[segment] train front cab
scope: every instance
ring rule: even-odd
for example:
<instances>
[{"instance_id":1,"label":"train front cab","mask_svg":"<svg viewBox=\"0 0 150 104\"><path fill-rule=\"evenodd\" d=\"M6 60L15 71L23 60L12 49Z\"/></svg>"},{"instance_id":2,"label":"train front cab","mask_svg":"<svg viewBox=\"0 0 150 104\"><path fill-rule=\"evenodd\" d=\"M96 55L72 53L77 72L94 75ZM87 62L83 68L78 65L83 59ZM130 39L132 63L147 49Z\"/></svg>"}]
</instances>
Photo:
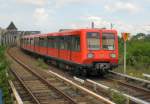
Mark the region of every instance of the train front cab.
<instances>
[{"instance_id":1,"label":"train front cab","mask_svg":"<svg viewBox=\"0 0 150 104\"><path fill-rule=\"evenodd\" d=\"M97 31L89 30L91 31L86 31L84 34L84 39L86 40L83 40L85 44L84 45L82 48L84 48L83 53L84 57L83 62L83 64L85 68L88 72L88 73L96 75L98 74L102 74L107 72L118 65L118 41L117 32L114 30L101 30Z\"/></svg>"}]
</instances>

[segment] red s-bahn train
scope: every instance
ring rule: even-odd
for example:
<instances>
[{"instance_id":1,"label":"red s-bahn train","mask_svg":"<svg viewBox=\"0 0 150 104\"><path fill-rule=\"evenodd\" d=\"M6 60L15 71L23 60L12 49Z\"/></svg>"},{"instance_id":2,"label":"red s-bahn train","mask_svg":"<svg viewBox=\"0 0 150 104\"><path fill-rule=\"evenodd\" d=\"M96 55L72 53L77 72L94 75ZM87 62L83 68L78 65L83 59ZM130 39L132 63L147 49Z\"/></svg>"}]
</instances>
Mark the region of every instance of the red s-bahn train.
<instances>
[{"instance_id":1,"label":"red s-bahn train","mask_svg":"<svg viewBox=\"0 0 150 104\"><path fill-rule=\"evenodd\" d=\"M93 75L102 74L108 72L108 70L111 70L118 65L118 39L117 32L116 30L98 29L79 29L75 30L71 30L53 33L41 34L32 35L24 36L21 39L20 45L22 49L37 55L39 55L47 59L51 62L56 64L61 67L63 67L74 73L84 75Z\"/></svg>"}]
</instances>

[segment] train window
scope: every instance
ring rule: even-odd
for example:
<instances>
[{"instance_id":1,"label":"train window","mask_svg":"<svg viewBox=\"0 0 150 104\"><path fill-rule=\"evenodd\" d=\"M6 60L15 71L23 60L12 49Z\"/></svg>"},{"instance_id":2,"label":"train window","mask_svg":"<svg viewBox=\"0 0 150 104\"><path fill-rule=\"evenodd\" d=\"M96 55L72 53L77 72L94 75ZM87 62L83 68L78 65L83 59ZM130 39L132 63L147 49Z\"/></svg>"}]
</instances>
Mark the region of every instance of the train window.
<instances>
[{"instance_id":1,"label":"train window","mask_svg":"<svg viewBox=\"0 0 150 104\"><path fill-rule=\"evenodd\" d=\"M29 39L27 37L27 46L29 43Z\"/></svg>"},{"instance_id":2,"label":"train window","mask_svg":"<svg viewBox=\"0 0 150 104\"><path fill-rule=\"evenodd\" d=\"M87 35L87 39L88 49L91 50L99 50L100 48L100 34L97 32L88 32Z\"/></svg>"},{"instance_id":3,"label":"train window","mask_svg":"<svg viewBox=\"0 0 150 104\"><path fill-rule=\"evenodd\" d=\"M37 46L37 38L35 36L34 41L34 45Z\"/></svg>"},{"instance_id":4,"label":"train window","mask_svg":"<svg viewBox=\"0 0 150 104\"><path fill-rule=\"evenodd\" d=\"M34 46L36 46L36 38L32 38L34 39Z\"/></svg>"},{"instance_id":5,"label":"train window","mask_svg":"<svg viewBox=\"0 0 150 104\"><path fill-rule=\"evenodd\" d=\"M60 43L59 39L60 41L59 37L56 36L54 39L54 48L59 49Z\"/></svg>"},{"instance_id":6,"label":"train window","mask_svg":"<svg viewBox=\"0 0 150 104\"><path fill-rule=\"evenodd\" d=\"M46 47L47 47L47 37L45 37L43 41L43 46Z\"/></svg>"},{"instance_id":7,"label":"train window","mask_svg":"<svg viewBox=\"0 0 150 104\"><path fill-rule=\"evenodd\" d=\"M39 46L43 46L43 42L44 38L39 38Z\"/></svg>"},{"instance_id":8,"label":"train window","mask_svg":"<svg viewBox=\"0 0 150 104\"><path fill-rule=\"evenodd\" d=\"M24 45L26 45L26 38L24 38Z\"/></svg>"},{"instance_id":9,"label":"train window","mask_svg":"<svg viewBox=\"0 0 150 104\"><path fill-rule=\"evenodd\" d=\"M115 42L115 35L111 33L103 33L102 36L102 48L108 50L114 50L115 48L115 44L114 46Z\"/></svg>"},{"instance_id":10,"label":"train window","mask_svg":"<svg viewBox=\"0 0 150 104\"><path fill-rule=\"evenodd\" d=\"M40 46L45 47L47 47L47 38L40 38Z\"/></svg>"},{"instance_id":11,"label":"train window","mask_svg":"<svg viewBox=\"0 0 150 104\"><path fill-rule=\"evenodd\" d=\"M65 48L65 40L63 39L66 39L62 36L63 37L59 37L60 49L64 50Z\"/></svg>"},{"instance_id":12,"label":"train window","mask_svg":"<svg viewBox=\"0 0 150 104\"><path fill-rule=\"evenodd\" d=\"M33 37L31 42L32 46L34 46L34 39Z\"/></svg>"},{"instance_id":13,"label":"train window","mask_svg":"<svg viewBox=\"0 0 150 104\"><path fill-rule=\"evenodd\" d=\"M54 37L50 36L52 37L48 37L48 47L50 48L54 48Z\"/></svg>"},{"instance_id":14,"label":"train window","mask_svg":"<svg viewBox=\"0 0 150 104\"><path fill-rule=\"evenodd\" d=\"M30 39L28 37L28 45L30 45Z\"/></svg>"},{"instance_id":15,"label":"train window","mask_svg":"<svg viewBox=\"0 0 150 104\"><path fill-rule=\"evenodd\" d=\"M59 48L63 50L69 50L69 44L70 36L61 36L60 38L59 36L59 40L60 46L59 44L60 47Z\"/></svg>"},{"instance_id":16,"label":"train window","mask_svg":"<svg viewBox=\"0 0 150 104\"><path fill-rule=\"evenodd\" d=\"M28 44L27 41L27 37L26 40L26 46Z\"/></svg>"},{"instance_id":17,"label":"train window","mask_svg":"<svg viewBox=\"0 0 150 104\"><path fill-rule=\"evenodd\" d=\"M26 45L26 39L24 37L24 45Z\"/></svg>"},{"instance_id":18,"label":"train window","mask_svg":"<svg viewBox=\"0 0 150 104\"><path fill-rule=\"evenodd\" d=\"M25 37L25 43L27 46L27 39Z\"/></svg>"},{"instance_id":19,"label":"train window","mask_svg":"<svg viewBox=\"0 0 150 104\"><path fill-rule=\"evenodd\" d=\"M40 45L39 36L36 41L36 45L39 46Z\"/></svg>"},{"instance_id":20,"label":"train window","mask_svg":"<svg viewBox=\"0 0 150 104\"><path fill-rule=\"evenodd\" d=\"M65 36L64 39L64 49L66 50L70 50L70 49L71 45L70 47L71 40L71 36Z\"/></svg>"},{"instance_id":21,"label":"train window","mask_svg":"<svg viewBox=\"0 0 150 104\"><path fill-rule=\"evenodd\" d=\"M29 46L31 44L30 39L31 38L28 39L29 43L28 42Z\"/></svg>"},{"instance_id":22,"label":"train window","mask_svg":"<svg viewBox=\"0 0 150 104\"><path fill-rule=\"evenodd\" d=\"M29 46L31 43L30 37L28 40L29 44L28 42Z\"/></svg>"},{"instance_id":23,"label":"train window","mask_svg":"<svg viewBox=\"0 0 150 104\"><path fill-rule=\"evenodd\" d=\"M71 39L72 37L71 42L71 50L74 51L80 51L80 36L72 36Z\"/></svg>"},{"instance_id":24,"label":"train window","mask_svg":"<svg viewBox=\"0 0 150 104\"><path fill-rule=\"evenodd\" d=\"M34 41L32 37L30 40L30 44L33 45L34 45Z\"/></svg>"}]
</instances>

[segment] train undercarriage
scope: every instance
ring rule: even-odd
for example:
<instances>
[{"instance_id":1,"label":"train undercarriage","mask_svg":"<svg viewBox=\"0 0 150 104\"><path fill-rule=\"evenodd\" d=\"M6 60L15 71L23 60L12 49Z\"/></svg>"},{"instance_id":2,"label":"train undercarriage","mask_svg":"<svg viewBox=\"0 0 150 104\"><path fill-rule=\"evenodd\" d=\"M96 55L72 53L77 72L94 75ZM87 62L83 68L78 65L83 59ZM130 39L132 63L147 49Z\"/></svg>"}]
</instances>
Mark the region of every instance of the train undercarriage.
<instances>
[{"instance_id":1,"label":"train undercarriage","mask_svg":"<svg viewBox=\"0 0 150 104\"><path fill-rule=\"evenodd\" d=\"M33 53L30 51L24 50L23 48L23 51L30 55L34 56L34 57L43 59L45 62L51 65L55 65L54 66L66 71L67 71L72 74L76 76L85 76L83 77L90 76L102 76L108 73L108 71L114 69L112 68L117 67L117 64L112 64L108 62L95 62L92 64L79 64L73 63L69 61L66 61L59 59L53 57L47 56L42 55Z\"/></svg>"}]
</instances>

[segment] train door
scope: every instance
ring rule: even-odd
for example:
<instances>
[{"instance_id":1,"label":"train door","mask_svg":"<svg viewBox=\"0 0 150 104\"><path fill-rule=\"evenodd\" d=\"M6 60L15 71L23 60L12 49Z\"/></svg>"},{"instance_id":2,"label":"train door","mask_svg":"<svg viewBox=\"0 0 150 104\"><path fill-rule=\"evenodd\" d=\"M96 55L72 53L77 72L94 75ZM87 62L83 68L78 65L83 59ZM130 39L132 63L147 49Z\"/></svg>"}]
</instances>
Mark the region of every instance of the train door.
<instances>
[{"instance_id":1,"label":"train door","mask_svg":"<svg viewBox=\"0 0 150 104\"><path fill-rule=\"evenodd\" d=\"M66 42L66 46L65 46L68 51L67 54L67 60L71 60L71 46L70 46L72 38L70 37L72 36L67 36L65 40Z\"/></svg>"},{"instance_id":2,"label":"train door","mask_svg":"<svg viewBox=\"0 0 150 104\"><path fill-rule=\"evenodd\" d=\"M59 41L60 45L59 50L59 57L64 60L70 60L70 50L68 46L69 46L69 42L70 38L69 36L63 36L59 37L59 39L60 43Z\"/></svg>"},{"instance_id":3,"label":"train door","mask_svg":"<svg viewBox=\"0 0 150 104\"><path fill-rule=\"evenodd\" d=\"M58 57L59 59L59 52L60 44L59 37L57 35L54 39L54 53L55 57Z\"/></svg>"},{"instance_id":4,"label":"train door","mask_svg":"<svg viewBox=\"0 0 150 104\"><path fill-rule=\"evenodd\" d=\"M80 42L81 44L80 39L80 35L73 35L71 38L71 42L70 47L71 45L70 59L71 61L76 63L80 63L82 56L80 45L81 46Z\"/></svg>"},{"instance_id":5,"label":"train door","mask_svg":"<svg viewBox=\"0 0 150 104\"><path fill-rule=\"evenodd\" d=\"M31 51L34 51L34 39L32 38L30 38L30 45L31 49L30 47Z\"/></svg>"},{"instance_id":6,"label":"train door","mask_svg":"<svg viewBox=\"0 0 150 104\"><path fill-rule=\"evenodd\" d=\"M47 37L41 37L40 40L40 54L45 55L47 55Z\"/></svg>"},{"instance_id":7,"label":"train door","mask_svg":"<svg viewBox=\"0 0 150 104\"><path fill-rule=\"evenodd\" d=\"M37 52L40 53L40 43L41 45L40 41L40 37L38 37L37 42L38 42L37 47Z\"/></svg>"},{"instance_id":8,"label":"train door","mask_svg":"<svg viewBox=\"0 0 150 104\"><path fill-rule=\"evenodd\" d=\"M36 42L35 37L33 37L33 46L34 46L33 50L35 53L35 40Z\"/></svg>"},{"instance_id":9,"label":"train door","mask_svg":"<svg viewBox=\"0 0 150 104\"><path fill-rule=\"evenodd\" d=\"M34 39L34 49L37 54L38 52L39 40L38 36L37 38L36 36Z\"/></svg>"},{"instance_id":10,"label":"train door","mask_svg":"<svg viewBox=\"0 0 150 104\"><path fill-rule=\"evenodd\" d=\"M47 55L47 39L48 41L47 36L45 36L43 42L43 48L42 48L44 56L45 55Z\"/></svg>"},{"instance_id":11,"label":"train door","mask_svg":"<svg viewBox=\"0 0 150 104\"><path fill-rule=\"evenodd\" d=\"M42 48L41 50L43 40L44 39L39 37L39 46L38 50L39 49L38 51L41 55L42 52Z\"/></svg>"}]
</instances>

